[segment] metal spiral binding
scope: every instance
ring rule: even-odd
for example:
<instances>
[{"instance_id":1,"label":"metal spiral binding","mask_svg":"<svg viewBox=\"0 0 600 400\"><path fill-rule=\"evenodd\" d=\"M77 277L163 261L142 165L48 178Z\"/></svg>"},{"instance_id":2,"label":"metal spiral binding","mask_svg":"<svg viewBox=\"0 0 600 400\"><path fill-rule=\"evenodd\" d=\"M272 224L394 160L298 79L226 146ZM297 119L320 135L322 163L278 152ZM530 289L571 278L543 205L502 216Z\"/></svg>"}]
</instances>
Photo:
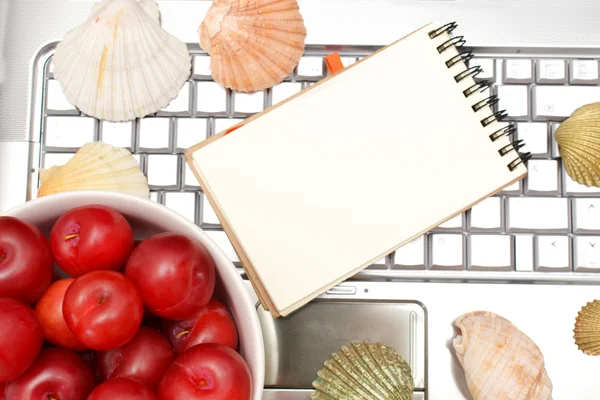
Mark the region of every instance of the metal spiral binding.
<instances>
[{"instance_id":1,"label":"metal spiral binding","mask_svg":"<svg viewBox=\"0 0 600 400\"><path fill-rule=\"evenodd\" d=\"M511 172L521 164L525 164L531 157L531 152L521 153L519 150L525 146L524 140L514 140L513 137L517 129L512 125L508 125L497 130L488 137L493 142L504 136L510 137L511 142L498 150L499 154L503 157L513 151L517 152L518 157L510 162L507 166ZM451 22L429 32L429 38L434 39L445 33L452 37L436 47L440 54L453 47L459 49L465 45L466 41L463 36L451 36L451 34L459 25L455 22ZM446 61L446 65L449 69L462 61L465 65L475 56L471 51L465 51L455 55ZM490 88L492 84L490 81L482 80L475 83L463 91L463 95L467 98L477 92L483 92ZM474 78L478 75L483 72L480 66L470 66L453 77L457 83L458 83L469 77ZM498 104L499 100L495 94L472 105L473 112L477 112L487 107L493 109ZM494 112L480 121L483 127L487 127L494 122L501 122L507 115L506 110L499 110Z\"/></svg>"}]
</instances>

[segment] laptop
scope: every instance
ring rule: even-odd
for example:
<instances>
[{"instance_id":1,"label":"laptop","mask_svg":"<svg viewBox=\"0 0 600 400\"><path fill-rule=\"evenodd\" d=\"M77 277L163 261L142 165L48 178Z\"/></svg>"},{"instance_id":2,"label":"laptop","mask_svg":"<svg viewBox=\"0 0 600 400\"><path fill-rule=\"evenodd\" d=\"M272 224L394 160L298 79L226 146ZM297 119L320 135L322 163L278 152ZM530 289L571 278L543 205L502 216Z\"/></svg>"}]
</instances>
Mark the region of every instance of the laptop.
<instances>
[{"instance_id":1,"label":"laptop","mask_svg":"<svg viewBox=\"0 0 600 400\"><path fill-rule=\"evenodd\" d=\"M327 74L322 57L337 50L346 66L428 22L458 22L457 35L463 35L475 56L471 63L480 65L484 72L477 77L495 82L490 90L501 98L497 108L505 110L533 157L528 164L528 177L382 259L288 317L273 320L255 300L265 339L267 364L264 399L272 400L308 399L318 369L331 353L353 340L379 340L393 346L409 361L415 383L415 399L452 400L471 399L464 374L450 342L459 333L452 322L467 311L487 310L504 316L536 342L544 356L555 399L597 400L600 387L596 374L600 359L579 352L572 337L575 318L582 306L600 296L600 225L600 189L578 185L564 171L554 133L559 124L578 106L600 100L600 9L594 1L456 0L299 0L308 31L306 53L292 75L273 89L249 95L225 91L211 79L207 55L197 46L197 27L211 2L198 0L159 1L164 28L189 44L194 59L193 73L177 99L161 112L140 121L113 124L84 117L66 101L52 75L52 53L63 34L86 18L93 2L58 0L10 0L0 3L0 213L36 197L39 169L64 164L84 142L99 140L132 150L148 178L153 199L195 222L208 233L239 268L238 259L217 218L183 160L182 150L315 83Z\"/></svg>"}]
</instances>

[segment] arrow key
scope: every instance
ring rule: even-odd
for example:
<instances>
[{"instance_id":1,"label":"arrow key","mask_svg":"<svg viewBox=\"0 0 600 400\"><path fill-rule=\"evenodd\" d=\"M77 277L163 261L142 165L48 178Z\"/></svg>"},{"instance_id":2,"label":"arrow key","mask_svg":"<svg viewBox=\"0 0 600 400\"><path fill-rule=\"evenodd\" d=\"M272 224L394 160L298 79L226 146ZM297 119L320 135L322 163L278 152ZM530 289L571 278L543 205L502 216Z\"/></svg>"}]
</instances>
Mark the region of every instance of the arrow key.
<instances>
[{"instance_id":1,"label":"arrow key","mask_svg":"<svg viewBox=\"0 0 600 400\"><path fill-rule=\"evenodd\" d=\"M569 238L566 236L537 236L535 243L535 253L536 271L567 272L571 271L570 265L569 244Z\"/></svg>"},{"instance_id":2,"label":"arrow key","mask_svg":"<svg viewBox=\"0 0 600 400\"><path fill-rule=\"evenodd\" d=\"M573 228L575 233L596 233L600 232L600 198L579 198L573 200L574 211Z\"/></svg>"},{"instance_id":3,"label":"arrow key","mask_svg":"<svg viewBox=\"0 0 600 400\"><path fill-rule=\"evenodd\" d=\"M575 270L577 272L600 272L600 237L596 236L580 236L574 238L574 248L575 252L574 256Z\"/></svg>"}]
</instances>

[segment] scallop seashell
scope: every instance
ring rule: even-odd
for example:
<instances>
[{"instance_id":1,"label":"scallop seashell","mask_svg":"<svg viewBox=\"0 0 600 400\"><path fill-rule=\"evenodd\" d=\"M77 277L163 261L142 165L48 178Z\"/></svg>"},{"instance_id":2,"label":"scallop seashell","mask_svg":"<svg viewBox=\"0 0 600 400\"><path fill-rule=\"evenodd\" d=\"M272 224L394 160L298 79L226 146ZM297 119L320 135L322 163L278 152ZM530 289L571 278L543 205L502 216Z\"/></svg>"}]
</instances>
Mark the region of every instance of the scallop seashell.
<instances>
[{"instance_id":1,"label":"scallop seashell","mask_svg":"<svg viewBox=\"0 0 600 400\"><path fill-rule=\"evenodd\" d=\"M575 342L579 349L586 354L595 356L600 355L600 300L595 300L586 304L577 315L574 330L574 336Z\"/></svg>"},{"instance_id":2,"label":"scallop seashell","mask_svg":"<svg viewBox=\"0 0 600 400\"><path fill-rule=\"evenodd\" d=\"M199 28L200 46L211 55L211 71L215 80L224 86L242 92L253 92L271 87L279 83L292 72L304 52L306 33L306 28L296 0L215 0Z\"/></svg>"},{"instance_id":3,"label":"scallop seashell","mask_svg":"<svg viewBox=\"0 0 600 400\"><path fill-rule=\"evenodd\" d=\"M324 363L324 368L317 372L318 377L312 384L316 391L311 394L311 400L409 400L413 399L414 383L410 366L393 348L381 343L364 342L353 342L349 347L343 346L338 353L334 353L331 358Z\"/></svg>"},{"instance_id":4,"label":"scallop seashell","mask_svg":"<svg viewBox=\"0 0 600 400\"><path fill-rule=\"evenodd\" d=\"M59 82L67 99L85 114L109 121L126 121L152 114L167 106L177 95L191 72L191 58L186 45L163 30L153 17L141 6L145 3L134 0L108 0L83 24L68 33L56 49L53 59L55 77Z\"/></svg>"},{"instance_id":5,"label":"scallop seashell","mask_svg":"<svg viewBox=\"0 0 600 400\"><path fill-rule=\"evenodd\" d=\"M555 138L558 145L563 164L567 173L571 178L579 183L589 187L591 186L600 187L600 102L585 105L575 110L571 116L561 124L560 124L555 133Z\"/></svg>"},{"instance_id":6,"label":"scallop seashell","mask_svg":"<svg viewBox=\"0 0 600 400\"><path fill-rule=\"evenodd\" d=\"M136 0L136 1L156 22L160 22L160 13L157 2L154 0ZM95 4L92 8L90 15L94 15L103 8L106 4L113 0L101 0Z\"/></svg>"},{"instance_id":7,"label":"scallop seashell","mask_svg":"<svg viewBox=\"0 0 600 400\"><path fill-rule=\"evenodd\" d=\"M535 343L508 320L491 312L477 311L460 316L454 323L460 329L462 334L453 339L453 345L458 359L464 369L467 385L474 400L524 400L528 399L547 400L552 398L552 383L546 372L543 355Z\"/></svg>"},{"instance_id":8,"label":"scallop seashell","mask_svg":"<svg viewBox=\"0 0 600 400\"><path fill-rule=\"evenodd\" d=\"M40 171L40 177L41 185L38 191L38 198L56 193L80 190L91 190L114 191L120 192L143 198L149 198L149 189L146 178L140 169L137 160L125 149L112 146L102 142L93 142L83 145L79 150L64 166L56 167Z\"/></svg>"}]
</instances>

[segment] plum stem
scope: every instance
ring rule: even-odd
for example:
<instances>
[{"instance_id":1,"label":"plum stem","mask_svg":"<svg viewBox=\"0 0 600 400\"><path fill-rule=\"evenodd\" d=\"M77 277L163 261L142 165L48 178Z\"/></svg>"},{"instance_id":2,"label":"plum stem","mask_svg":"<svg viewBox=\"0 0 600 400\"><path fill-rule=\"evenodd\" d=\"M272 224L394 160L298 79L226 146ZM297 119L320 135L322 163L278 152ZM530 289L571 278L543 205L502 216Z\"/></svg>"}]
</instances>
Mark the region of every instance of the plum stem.
<instances>
[{"instance_id":1,"label":"plum stem","mask_svg":"<svg viewBox=\"0 0 600 400\"><path fill-rule=\"evenodd\" d=\"M56 400L56 398L52 395L48 395L48 400Z\"/></svg>"},{"instance_id":2,"label":"plum stem","mask_svg":"<svg viewBox=\"0 0 600 400\"><path fill-rule=\"evenodd\" d=\"M79 233L73 233L75 234L71 234L64 237L65 242L66 241L77 238L79 235Z\"/></svg>"},{"instance_id":3,"label":"plum stem","mask_svg":"<svg viewBox=\"0 0 600 400\"><path fill-rule=\"evenodd\" d=\"M185 335L190 333L190 331L188 330L184 330L186 331L183 331L179 333L174 337L177 339L178 339Z\"/></svg>"},{"instance_id":4,"label":"plum stem","mask_svg":"<svg viewBox=\"0 0 600 400\"><path fill-rule=\"evenodd\" d=\"M205 379L201 378L198 384L198 386L203 387L207 385L207 381Z\"/></svg>"}]
</instances>

